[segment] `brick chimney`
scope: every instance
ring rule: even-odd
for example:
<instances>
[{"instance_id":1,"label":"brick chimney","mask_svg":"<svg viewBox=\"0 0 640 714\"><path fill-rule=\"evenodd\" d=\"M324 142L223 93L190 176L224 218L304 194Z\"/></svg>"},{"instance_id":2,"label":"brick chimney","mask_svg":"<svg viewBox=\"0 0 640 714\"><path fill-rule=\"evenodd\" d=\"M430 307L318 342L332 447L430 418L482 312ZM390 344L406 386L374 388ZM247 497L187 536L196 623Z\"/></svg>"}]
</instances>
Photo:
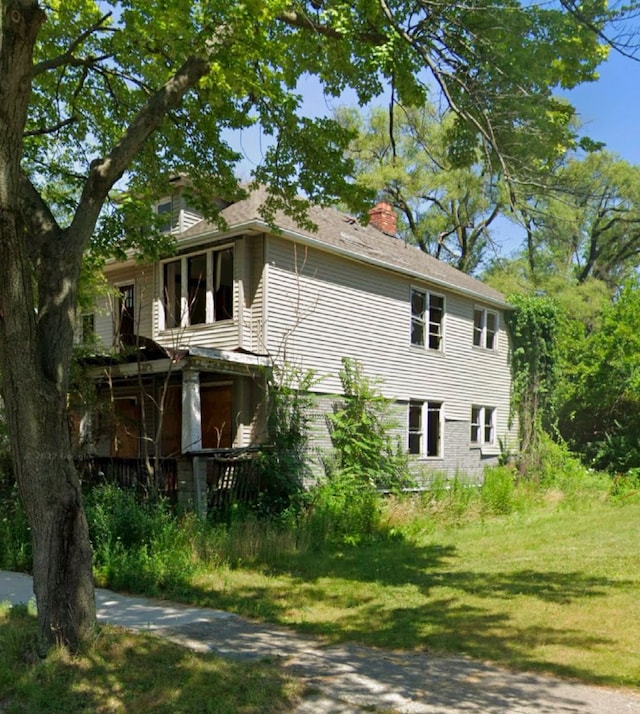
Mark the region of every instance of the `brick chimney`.
<instances>
[{"instance_id":1,"label":"brick chimney","mask_svg":"<svg viewBox=\"0 0 640 714\"><path fill-rule=\"evenodd\" d=\"M380 202L369 211L370 224L379 230L389 235L396 236L397 232L397 216L392 206L386 202Z\"/></svg>"}]
</instances>

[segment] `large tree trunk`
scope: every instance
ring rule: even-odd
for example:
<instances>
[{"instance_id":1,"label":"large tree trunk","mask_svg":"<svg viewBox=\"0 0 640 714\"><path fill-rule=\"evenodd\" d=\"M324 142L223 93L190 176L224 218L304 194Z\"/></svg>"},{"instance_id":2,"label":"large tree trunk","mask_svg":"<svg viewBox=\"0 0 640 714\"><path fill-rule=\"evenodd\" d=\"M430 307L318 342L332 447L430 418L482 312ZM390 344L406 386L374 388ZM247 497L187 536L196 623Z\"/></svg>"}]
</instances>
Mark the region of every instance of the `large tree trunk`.
<instances>
[{"instance_id":1,"label":"large tree trunk","mask_svg":"<svg viewBox=\"0 0 640 714\"><path fill-rule=\"evenodd\" d=\"M20 493L31 529L34 556L33 577L38 615L39 649L43 655L52 644L62 644L74 650L92 634L95 623L95 599L92 572L92 555L79 482L71 456L69 434L64 401L31 370L17 369L23 375L28 370L34 388L10 395L6 389L6 409L10 428L13 461ZM31 443L24 443L27 433Z\"/></svg>"},{"instance_id":2,"label":"large tree trunk","mask_svg":"<svg viewBox=\"0 0 640 714\"><path fill-rule=\"evenodd\" d=\"M209 71L209 59L191 56L161 88L151 95L107 155L92 162L72 222L63 230L35 186L22 172L26 120L29 109L35 42L45 17L37 0L0 0L0 388L5 401L15 475L32 532L34 559L34 585L38 610L40 641L43 651L56 641L75 649L92 631L96 622L91 550L78 478L73 465L66 409L78 280L83 255L109 190L120 179L149 136L160 127L166 114L181 103L184 96Z\"/></svg>"},{"instance_id":3,"label":"large tree trunk","mask_svg":"<svg viewBox=\"0 0 640 714\"><path fill-rule=\"evenodd\" d=\"M73 463L66 409L72 308L64 303L73 301L74 290L64 297L58 291L59 323L54 330L45 317L34 310L33 278L13 212L0 209L0 261L4 273L0 288L0 370L15 473L19 491L31 528L34 558L34 587L38 612L39 640L42 653L53 643L61 643L74 649L90 634L95 624L95 603L92 573L92 558L87 524L83 508L79 481Z\"/></svg>"},{"instance_id":4,"label":"large tree trunk","mask_svg":"<svg viewBox=\"0 0 640 714\"><path fill-rule=\"evenodd\" d=\"M56 641L75 649L95 626L95 607L91 551L79 484L72 460L66 408L77 278L82 249L68 250L63 235L50 214L42 214L39 230L34 229L39 219L33 206L25 211L25 180L21 172L24 131L30 97L33 48L45 15L36 0L6 0L0 14L0 378L8 425L15 476L31 529L34 555L34 587L38 611L39 641L43 653Z\"/></svg>"}]
</instances>

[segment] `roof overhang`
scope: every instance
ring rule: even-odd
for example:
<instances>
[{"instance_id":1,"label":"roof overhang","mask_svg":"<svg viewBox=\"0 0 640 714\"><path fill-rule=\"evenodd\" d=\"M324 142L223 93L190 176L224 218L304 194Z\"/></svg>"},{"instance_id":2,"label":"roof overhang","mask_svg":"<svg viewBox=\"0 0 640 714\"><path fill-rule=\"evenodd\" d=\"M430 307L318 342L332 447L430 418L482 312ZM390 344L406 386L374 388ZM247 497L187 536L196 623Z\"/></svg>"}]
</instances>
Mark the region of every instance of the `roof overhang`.
<instances>
[{"instance_id":1,"label":"roof overhang","mask_svg":"<svg viewBox=\"0 0 640 714\"><path fill-rule=\"evenodd\" d=\"M240 235L255 234L268 234L280 236L320 251L403 275L417 281L425 282L446 290L501 309L512 309L511 305L505 301L459 285L450 281L399 265L396 263L330 244L307 234L288 228L275 228L264 220L255 217L240 223L235 223L223 231L207 222L207 228L201 232L182 240L176 235L176 254L198 246L207 241L221 242ZM109 266L123 266L134 262L134 253L130 252L127 256L127 261L106 261Z\"/></svg>"}]
</instances>

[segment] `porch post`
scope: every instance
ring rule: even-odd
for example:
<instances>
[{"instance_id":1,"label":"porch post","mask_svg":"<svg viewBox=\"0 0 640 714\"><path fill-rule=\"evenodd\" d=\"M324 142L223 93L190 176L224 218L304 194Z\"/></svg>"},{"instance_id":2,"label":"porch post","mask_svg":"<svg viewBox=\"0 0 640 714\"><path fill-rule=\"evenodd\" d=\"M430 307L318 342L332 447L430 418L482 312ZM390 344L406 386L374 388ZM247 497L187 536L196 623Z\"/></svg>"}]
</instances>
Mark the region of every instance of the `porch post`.
<instances>
[{"instance_id":1,"label":"porch post","mask_svg":"<svg viewBox=\"0 0 640 714\"><path fill-rule=\"evenodd\" d=\"M181 447L182 453L188 453L192 451L198 451L202 449L201 408L199 372L191 369L184 369L182 375L182 402Z\"/></svg>"},{"instance_id":2,"label":"porch post","mask_svg":"<svg viewBox=\"0 0 640 714\"><path fill-rule=\"evenodd\" d=\"M80 451L82 455L95 455L96 449L93 418L93 413L85 403L79 425L79 441Z\"/></svg>"}]
</instances>

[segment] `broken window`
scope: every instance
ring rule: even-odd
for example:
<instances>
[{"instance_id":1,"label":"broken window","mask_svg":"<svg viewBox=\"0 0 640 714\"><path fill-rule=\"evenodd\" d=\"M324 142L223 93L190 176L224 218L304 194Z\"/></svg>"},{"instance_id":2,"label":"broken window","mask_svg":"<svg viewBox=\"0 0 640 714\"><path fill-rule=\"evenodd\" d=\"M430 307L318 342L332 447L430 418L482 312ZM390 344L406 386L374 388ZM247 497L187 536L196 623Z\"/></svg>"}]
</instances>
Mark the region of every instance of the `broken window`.
<instances>
[{"instance_id":1,"label":"broken window","mask_svg":"<svg viewBox=\"0 0 640 714\"><path fill-rule=\"evenodd\" d=\"M442 427L442 403L434 402L410 401L409 406L408 443L409 453L429 457L440 457L442 446L441 431Z\"/></svg>"},{"instance_id":2,"label":"broken window","mask_svg":"<svg viewBox=\"0 0 640 714\"><path fill-rule=\"evenodd\" d=\"M164 329L169 329L233 319L234 252L232 247L219 250L207 251L164 263L162 272Z\"/></svg>"},{"instance_id":3,"label":"broken window","mask_svg":"<svg viewBox=\"0 0 640 714\"><path fill-rule=\"evenodd\" d=\"M444 315L444 297L416 289L411 289L411 344L419 346L428 346L429 349L440 350L442 346L442 330Z\"/></svg>"}]
</instances>

